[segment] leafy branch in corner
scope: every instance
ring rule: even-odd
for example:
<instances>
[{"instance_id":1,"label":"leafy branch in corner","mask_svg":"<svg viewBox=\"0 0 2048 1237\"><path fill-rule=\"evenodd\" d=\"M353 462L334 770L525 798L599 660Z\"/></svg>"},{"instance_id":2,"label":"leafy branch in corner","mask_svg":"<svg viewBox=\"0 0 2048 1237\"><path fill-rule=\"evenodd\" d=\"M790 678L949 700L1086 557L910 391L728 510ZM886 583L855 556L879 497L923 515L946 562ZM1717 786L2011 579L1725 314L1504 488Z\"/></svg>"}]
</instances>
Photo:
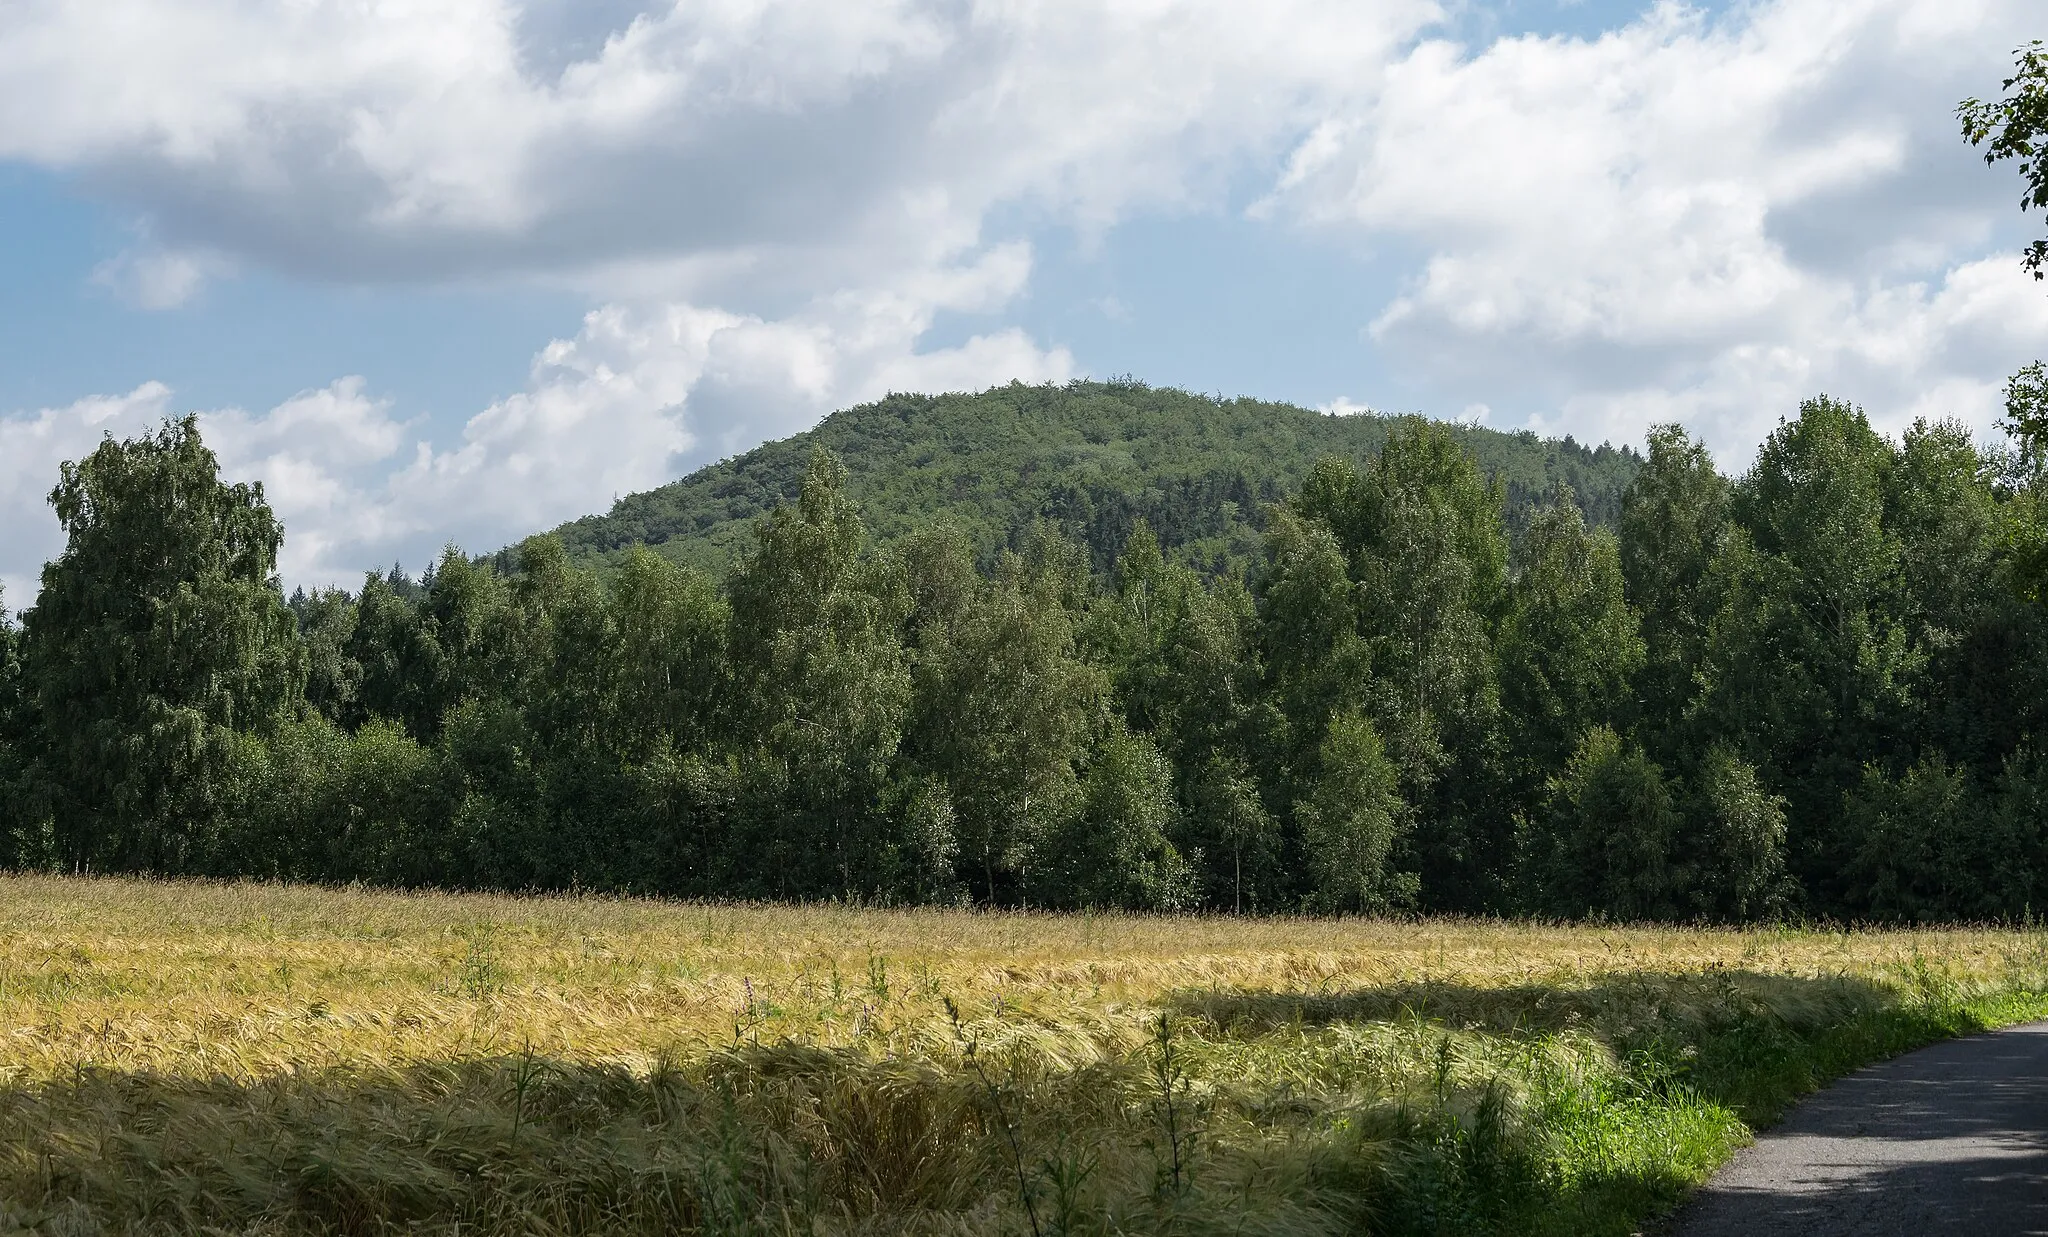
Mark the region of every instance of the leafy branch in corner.
<instances>
[{"instance_id":1,"label":"leafy branch in corner","mask_svg":"<svg viewBox=\"0 0 2048 1237\"><path fill-rule=\"evenodd\" d=\"M2037 208L2048 210L2048 45L2037 39L2015 50L2015 73L2002 82L2003 97L1990 103L1971 97L1957 106L1964 139L1974 146L1984 145L1987 165L2007 159L2017 160L2025 185L2021 200L2022 210ZM2048 240L2036 240L2028 247L2022 264L2038 281L2048 274Z\"/></svg>"}]
</instances>

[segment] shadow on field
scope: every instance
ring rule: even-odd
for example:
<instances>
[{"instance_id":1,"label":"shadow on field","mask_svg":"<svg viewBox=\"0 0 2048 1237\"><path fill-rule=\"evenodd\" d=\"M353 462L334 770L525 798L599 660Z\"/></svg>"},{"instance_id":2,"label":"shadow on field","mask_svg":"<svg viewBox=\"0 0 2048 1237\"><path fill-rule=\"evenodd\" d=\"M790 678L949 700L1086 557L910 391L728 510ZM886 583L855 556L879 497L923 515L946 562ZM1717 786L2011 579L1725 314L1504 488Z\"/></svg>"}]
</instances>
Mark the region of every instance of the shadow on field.
<instances>
[{"instance_id":1,"label":"shadow on field","mask_svg":"<svg viewBox=\"0 0 2048 1237\"><path fill-rule=\"evenodd\" d=\"M0 1232L465 1233L741 1233L786 1231L804 1216L871 1217L905 1209L954 1210L979 1201L993 1175L983 1107L974 1089L936 1069L802 1047L750 1047L649 1070L531 1055L298 1072L255 1079L198 1079L86 1069L63 1081L0 1088Z\"/></svg>"},{"instance_id":2,"label":"shadow on field","mask_svg":"<svg viewBox=\"0 0 2048 1237\"><path fill-rule=\"evenodd\" d=\"M1894 985L1848 976L1798 977L1716 967L1705 971L1628 973L1576 985L1529 984L1489 987L1428 980L1341 991L1187 990L1174 994L1169 1005L1178 1016L1203 1018L1227 1036L1261 1035L1285 1028L1377 1023L1418 1024L1521 1041L1571 1034L1592 1038L1611 1050L1635 1081L1656 1090L1677 1082L1734 1110L1752 1126L1774 1121L1791 1101L1850 1069L1941 1039L1985 1029L1980 1021L1929 977Z\"/></svg>"},{"instance_id":3,"label":"shadow on field","mask_svg":"<svg viewBox=\"0 0 2048 1237\"><path fill-rule=\"evenodd\" d=\"M1454 1029L1508 1037L1578 1031L1617 1046L1646 1032L1710 1030L1760 1020L1802 1030L1816 1030L1868 1012L1899 1009L1906 1001L1899 989L1852 977L1802 978L1731 969L1669 973L1639 972L1605 978L1582 986L1530 984L1492 987L1428 980L1338 991L1299 992L1247 989L1191 989L1172 994L1169 1005L1178 1016L1200 1016L1230 1035L1261 1034L1291 1026L1324 1026L1347 1023L1429 1021Z\"/></svg>"},{"instance_id":4,"label":"shadow on field","mask_svg":"<svg viewBox=\"0 0 2048 1237\"><path fill-rule=\"evenodd\" d=\"M1320 1104L1254 1121L1215 1120L1178 1075L1163 1088L1142 1045L1074 1060L985 1044L972 1060L781 1044L741 1045L646 1069L532 1056L298 1072L254 1079L196 1079L89 1069L56 1081L0 1088L0 1232L316 1234L950 1234L1270 1233L1278 1236L1362 1232L1381 1185L1385 1145L1361 1126L1329 1119Z\"/></svg>"}]
</instances>

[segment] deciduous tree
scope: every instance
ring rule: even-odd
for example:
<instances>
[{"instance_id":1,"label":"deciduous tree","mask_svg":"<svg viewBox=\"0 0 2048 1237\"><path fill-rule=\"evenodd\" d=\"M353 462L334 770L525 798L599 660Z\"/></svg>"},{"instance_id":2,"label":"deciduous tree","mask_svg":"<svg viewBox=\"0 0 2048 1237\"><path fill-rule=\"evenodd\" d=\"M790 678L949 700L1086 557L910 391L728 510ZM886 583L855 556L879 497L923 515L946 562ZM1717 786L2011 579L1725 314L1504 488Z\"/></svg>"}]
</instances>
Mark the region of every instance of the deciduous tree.
<instances>
[{"instance_id":1,"label":"deciduous tree","mask_svg":"<svg viewBox=\"0 0 2048 1237\"><path fill-rule=\"evenodd\" d=\"M50 499L67 539L61 555L44 568L38 602L24 617L23 686L35 733L34 754L54 791L59 858L68 868L178 870L188 867L192 825L218 807L218 776L231 735L272 726L296 713L306 672L294 620L276 586L276 556L283 533L257 484L224 483L192 416L166 421L158 431L125 442L107 438L85 460L65 464Z\"/></svg>"}]
</instances>

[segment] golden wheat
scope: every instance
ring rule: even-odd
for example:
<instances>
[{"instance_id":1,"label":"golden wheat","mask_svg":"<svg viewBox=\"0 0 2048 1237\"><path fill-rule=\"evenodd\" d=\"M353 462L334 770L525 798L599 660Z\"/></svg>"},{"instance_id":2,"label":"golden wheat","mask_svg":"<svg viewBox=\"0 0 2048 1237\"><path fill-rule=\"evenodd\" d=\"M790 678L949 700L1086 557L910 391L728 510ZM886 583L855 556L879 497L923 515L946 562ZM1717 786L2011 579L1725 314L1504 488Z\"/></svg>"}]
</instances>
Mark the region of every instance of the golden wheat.
<instances>
[{"instance_id":1,"label":"golden wheat","mask_svg":"<svg viewBox=\"0 0 2048 1237\"><path fill-rule=\"evenodd\" d=\"M2042 939L2017 931L1835 932L1572 927L1486 922L1194 918L660 903L0 876L0 1224L91 1231L877 1231L1335 1231L1360 1223L1402 1230L1409 1196L1498 1134L1545 1180L1513 1189L1583 1208L1601 1173L1651 1182L1628 1197L1665 1202L1744 1135L1726 1104L1645 1090L1643 1061L1678 1071L1727 1030L1812 1037L1916 1003L2007 1000L2044 989ZM1581 1101L1635 1114L1611 1140L1530 1152ZM1786 1098L1782 1078L1757 1093L1751 1116Z\"/></svg>"}]
</instances>

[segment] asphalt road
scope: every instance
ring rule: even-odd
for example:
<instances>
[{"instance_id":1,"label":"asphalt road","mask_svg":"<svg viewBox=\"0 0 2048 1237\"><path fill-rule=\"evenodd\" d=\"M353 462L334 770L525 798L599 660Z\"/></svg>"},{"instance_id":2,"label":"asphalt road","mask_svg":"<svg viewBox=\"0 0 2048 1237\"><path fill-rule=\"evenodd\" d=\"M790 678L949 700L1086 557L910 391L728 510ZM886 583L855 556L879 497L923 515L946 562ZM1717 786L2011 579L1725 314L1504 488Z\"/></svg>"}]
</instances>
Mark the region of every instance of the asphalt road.
<instances>
[{"instance_id":1,"label":"asphalt road","mask_svg":"<svg viewBox=\"0 0 2048 1237\"><path fill-rule=\"evenodd\" d=\"M1741 1152L1676 1216L1667 1231L1674 1237L1813 1237L1960 1234L1984 1237L2048 1234L2048 1022L1938 1044L1852 1074L1797 1105L1784 1121Z\"/></svg>"}]
</instances>

